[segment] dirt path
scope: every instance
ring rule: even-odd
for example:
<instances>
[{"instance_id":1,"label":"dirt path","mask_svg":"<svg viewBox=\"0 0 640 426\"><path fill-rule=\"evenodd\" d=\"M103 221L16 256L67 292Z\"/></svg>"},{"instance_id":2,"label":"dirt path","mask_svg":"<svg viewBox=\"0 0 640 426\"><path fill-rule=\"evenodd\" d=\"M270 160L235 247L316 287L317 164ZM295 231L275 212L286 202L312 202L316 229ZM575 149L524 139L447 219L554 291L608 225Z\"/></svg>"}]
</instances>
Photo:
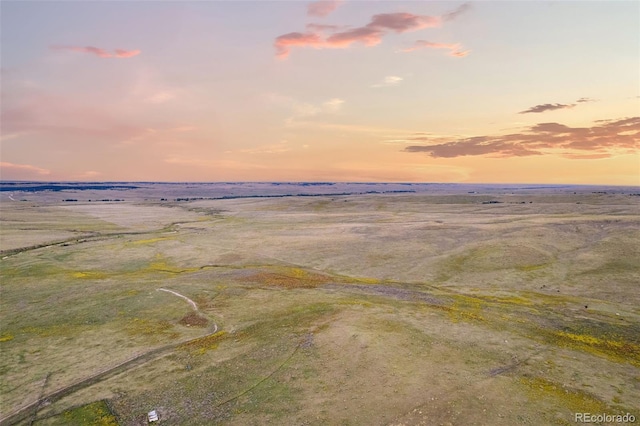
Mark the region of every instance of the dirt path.
<instances>
[{"instance_id":1,"label":"dirt path","mask_svg":"<svg viewBox=\"0 0 640 426\"><path fill-rule=\"evenodd\" d=\"M49 247L60 246L67 246L96 241L103 241L124 236L149 235L152 236L161 233L171 232L175 231L174 227L178 225L192 223L197 223L200 221L182 221L180 222L173 222L161 228L153 230L141 231L105 232L107 233L95 232L84 232L79 235L62 240L43 243L30 246L16 248L12 249L0 250L0 254L6 257L21 253ZM70 229L69 232L77 232Z\"/></svg>"},{"instance_id":2,"label":"dirt path","mask_svg":"<svg viewBox=\"0 0 640 426\"><path fill-rule=\"evenodd\" d=\"M194 311L198 312L199 311L197 305L194 301L189 298L174 291L167 289L162 288L158 288L157 291L162 291L167 292L184 299L191 305L194 310ZM213 333L215 333L218 331L218 327L216 323L214 323L214 328Z\"/></svg>"},{"instance_id":3,"label":"dirt path","mask_svg":"<svg viewBox=\"0 0 640 426\"><path fill-rule=\"evenodd\" d=\"M193 307L194 311L198 311L198 308L195 302L189 298L174 291L167 289L162 288L158 288L157 291L162 291L167 292L184 299Z\"/></svg>"},{"instance_id":4,"label":"dirt path","mask_svg":"<svg viewBox=\"0 0 640 426\"><path fill-rule=\"evenodd\" d=\"M15 424L31 416L31 412L38 409L44 403L53 403L66 396L119 374L157 358L176 348L182 344L186 344L192 341L200 339L215 333L210 334L160 347L141 354L136 355L118 364L56 390L42 396L37 400L27 405L22 407L0 419L0 426L6 426Z\"/></svg>"},{"instance_id":5,"label":"dirt path","mask_svg":"<svg viewBox=\"0 0 640 426\"><path fill-rule=\"evenodd\" d=\"M38 400L20 408L12 413L4 417L0 418L0 426L14 424L31 416L37 416L37 409L45 402L52 403L70 394L124 372L134 367L141 365L157 358L165 354L179 346L214 334L218 331L218 326L214 322L212 331L204 336L197 337L156 348L144 353L136 355L116 365L99 372L45 395L41 395ZM198 311L197 304L189 298L174 291L158 287L157 291L162 291L167 292L184 299L191 305L194 311Z\"/></svg>"}]
</instances>

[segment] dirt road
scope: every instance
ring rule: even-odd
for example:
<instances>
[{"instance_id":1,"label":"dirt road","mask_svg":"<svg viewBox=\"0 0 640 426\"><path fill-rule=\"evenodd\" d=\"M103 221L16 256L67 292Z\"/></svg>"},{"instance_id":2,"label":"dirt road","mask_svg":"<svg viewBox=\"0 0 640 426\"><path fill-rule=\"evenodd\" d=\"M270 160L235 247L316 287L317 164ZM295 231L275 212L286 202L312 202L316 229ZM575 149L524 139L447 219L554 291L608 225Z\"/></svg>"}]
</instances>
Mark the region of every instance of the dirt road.
<instances>
[{"instance_id":1,"label":"dirt road","mask_svg":"<svg viewBox=\"0 0 640 426\"><path fill-rule=\"evenodd\" d=\"M198 311L198 309L197 305L194 301L189 298L174 291L162 288L158 288L157 291L162 291L167 292L184 299L193 307L194 311Z\"/></svg>"}]
</instances>

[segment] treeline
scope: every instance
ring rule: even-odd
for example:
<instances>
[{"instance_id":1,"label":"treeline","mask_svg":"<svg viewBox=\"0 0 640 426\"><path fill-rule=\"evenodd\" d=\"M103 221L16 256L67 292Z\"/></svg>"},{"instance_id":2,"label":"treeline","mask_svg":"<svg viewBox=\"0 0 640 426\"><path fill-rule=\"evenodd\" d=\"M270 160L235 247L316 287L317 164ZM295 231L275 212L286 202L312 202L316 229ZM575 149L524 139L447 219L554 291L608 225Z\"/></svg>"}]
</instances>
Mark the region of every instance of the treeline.
<instances>
[{"instance_id":1,"label":"treeline","mask_svg":"<svg viewBox=\"0 0 640 426\"><path fill-rule=\"evenodd\" d=\"M109 199L93 200L89 199L88 202L93 202L91 201L98 202L123 202L126 200L122 199ZM80 200L76 199L64 199L61 201L66 202L77 202Z\"/></svg>"},{"instance_id":2,"label":"treeline","mask_svg":"<svg viewBox=\"0 0 640 426\"><path fill-rule=\"evenodd\" d=\"M40 184L10 183L0 183L0 192L5 191L39 192L46 191L50 191L54 192L66 190L102 190L125 189L137 189L139 186L127 185L92 184Z\"/></svg>"},{"instance_id":3,"label":"treeline","mask_svg":"<svg viewBox=\"0 0 640 426\"><path fill-rule=\"evenodd\" d=\"M216 197L184 197L176 198L173 200L177 202L186 201L211 200L237 199L244 198L271 198L294 197L315 197L338 196L360 195L373 194L405 193L414 193L417 191L411 190L391 190L387 191L377 191L355 192L330 193L318 194L307 193L295 194L264 195L232 195ZM161 199L161 201L169 201L166 199Z\"/></svg>"}]
</instances>

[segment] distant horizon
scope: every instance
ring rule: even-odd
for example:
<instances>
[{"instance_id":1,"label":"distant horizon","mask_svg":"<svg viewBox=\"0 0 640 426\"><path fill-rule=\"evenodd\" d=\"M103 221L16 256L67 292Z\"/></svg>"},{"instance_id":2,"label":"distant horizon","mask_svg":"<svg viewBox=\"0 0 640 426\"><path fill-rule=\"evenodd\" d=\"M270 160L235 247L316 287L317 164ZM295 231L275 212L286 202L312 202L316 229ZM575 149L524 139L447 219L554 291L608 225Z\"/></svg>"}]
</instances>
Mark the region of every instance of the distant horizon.
<instances>
[{"instance_id":1,"label":"distant horizon","mask_svg":"<svg viewBox=\"0 0 640 426\"><path fill-rule=\"evenodd\" d=\"M550 183L528 182L415 182L393 181L307 181L300 180L284 181L208 181L145 181L123 180L110 180L100 181L96 180L88 181L63 180L49 181L23 180L12 180L0 179L0 184L7 183L42 184L54 184L58 183L81 184L116 184L120 183L137 184L246 184L250 183L265 184L310 184L314 185L331 184L354 184L352 185L365 184L373 185L380 184L409 185L457 185L461 186L468 185L534 185L546 187L571 186L586 186L621 187L640 187L640 184L636 185L624 185L589 183Z\"/></svg>"}]
</instances>

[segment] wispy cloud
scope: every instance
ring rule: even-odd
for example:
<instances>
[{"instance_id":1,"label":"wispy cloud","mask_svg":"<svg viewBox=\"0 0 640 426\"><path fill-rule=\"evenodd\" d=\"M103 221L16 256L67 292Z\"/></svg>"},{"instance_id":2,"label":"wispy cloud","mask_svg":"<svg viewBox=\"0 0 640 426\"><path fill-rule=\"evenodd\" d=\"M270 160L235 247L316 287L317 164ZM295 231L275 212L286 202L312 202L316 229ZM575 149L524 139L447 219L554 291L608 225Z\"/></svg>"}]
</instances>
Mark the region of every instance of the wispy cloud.
<instances>
[{"instance_id":1,"label":"wispy cloud","mask_svg":"<svg viewBox=\"0 0 640 426\"><path fill-rule=\"evenodd\" d=\"M374 46L380 43L385 35L392 33L402 33L440 26L444 20L452 20L469 7L463 6L441 17L437 16L420 15L404 12L377 14L372 16L369 23L364 26L346 29L342 26L315 24L309 24L306 32L294 32L282 35L276 38L274 44L278 58L286 58L290 53L292 47L309 47L318 49L341 48L347 48L357 42L366 46ZM327 37L326 32L331 33Z\"/></svg>"},{"instance_id":2,"label":"wispy cloud","mask_svg":"<svg viewBox=\"0 0 640 426\"><path fill-rule=\"evenodd\" d=\"M76 52L92 54L101 57L105 58L112 57L112 54L107 51L103 49L91 46L82 47L74 46L59 46L51 46L51 50L66 50Z\"/></svg>"},{"instance_id":3,"label":"wispy cloud","mask_svg":"<svg viewBox=\"0 0 640 426\"><path fill-rule=\"evenodd\" d=\"M89 170L91 171L87 171L73 175L70 177L74 180L82 180L95 179L102 175L103 174L97 171Z\"/></svg>"},{"instance_id":4,"label":"wispy cloud","mask_svg":"<svg viewBox=\"0 0 640 426\"><path fill-rule=\"evenodd\" d=\"M5 134L7 133L3 134L0 134L0 142L5 142L14 139L16 139L22 135L19 133L13 133Z\"/></svg>"},{"instance_id":5,"label":"wispy cloud","mask_svg":"<svg viewBox=\"0 0 640 426\"><path fill-rule=\"evenodd\" d=\"M68 46L54 45L49 47L53 50L64 50L76 52L83 53L91 54L103 58L128 58L136 56L142 52L139 50L133 50L115 49L112 53L105 49L91 46L87 46L83 47L79 46Z\"/></svg>"},{"instance_id":6,"label":"wispy cloud","mask_svg":"<svg viewBox=\"0 0 640 426\"><path fill-rule=\"evenodd\" d=\"M569 109L574 107L580 103L585 103L594 102L597 100L585 97L577 99L573 104L550 103L542 104L531 107L526 110L519 112L519 114L538 113L562 109Z\"/></svg>"},{"instance_id":7,"label":"wispy cloud","mask_svg":"<svg viewBox=\"0 0 640 426\"><path fill-rule=\"evenodd\" d=\"M27 164L18 164L7 162L0 162L0 176L6 180L21 180L35 178L40 178L51 174L50 170Z\"/></svg>"},{"instance_id":8,"label":"wispy cloud","mask_svg":"<svg viewBox=\"0 0 640 426\"><path fill-rule=\"evenodd\" d=\"M562 109L567 109L575 107L575 104L562 104L558 103L552 104L548 103L546 104L542 104L534 106L526 110L519 112L519 114L538 113Z\"/></svg>"},{"instance_id":9,"label":"wispy cloud","mask_svg":"<svg viewBox=\"0 0 640 426\"><path fill-rule=\"evenodd\" d=\"M160 91L146 98L145 97L145 101L150 103L157 104L164 103L171 100L175 98L176 96L175 94L169 91Z\"/></svg>"},{"instance_id":10,"label":"wispy cloud","mask_svg":"<svg viewBox=\"0 0 640 426\"><path fill-rule=\"evenodd\" d=\"M291 149L286 140L277 143L261 146L255 148L245 149L241 149L237 152L243 153L250 154L276 154L290 151Z\"/></svg>"},{"instance_id":11,"label":"wispy cloud","mask_svg":"<svg viewBox=\"0 0 640 426\"><path fill-rule=\"evenodd\" d=\"M321 0L310 3L308 6L307 11L309 16L321 17L325 17L331 13L338 8L341 4L343 0Z\"/></svg>"},{"instance_id":12,"label":"wispy cloud","mask_svg":"<svg viewBox=\"0 0 640 426\"><path fill-rule=\"evenodd\" d=\"M519 133L491 136L479 136L460 139L443 143L424 145L414 145L406 147L403 151L428 153L431 157L442 157L447 158L463 156L489 155L503 157L525 156L538 155L553 153L562 155L568 158L602 158L612 156L612 150L623 150L627 152L636 152L640 147L640 116L615 120L598 120L590 127L571 127L558 123L540 123L530 127ZM428 142L433 140L427 136L421 136L408 139ZM592 151L587 154L574 151Z\"/></svg>"},{"instance_id":13,"label":"wispy cloud","mask_svg":"<svg viewBox=\"0 0 640 426\"><path fill-rule=\"evenodd\" d=\"M442 20L445 21L450 21L455 19L467 11L471 8L471 4L469 3L465 3L460 6L451 12L442 15Z\"/></svg>"},{"instance_id":14,"label":"wispy cloud","mask_svg":"<svg viewBox=\"0 0 640 426\"><path fill-rule=\"evenodd\" d=\"M403 130L395 128L386 128L363 125L345 124L341 124L333 122L311 121L296 120L290 124L290 127L295 128L333 130L337 130L342 132L357 133L362 133L377 137L391 138L393 134L397 134ZM415 141L410 142L415 144Z\"/></svg>"},{"instance_id":15,"label":"wispy cloud","mask_svg":"<svg viewBox=\"0 0 640 426\"><path fill-rule=\"evenodd\" d=\"M148 66L142 65L133 70L133 77L131 82L128 86L128 97L127 102L142 102L146 104L165 104L171 102L180 102L183 104L193 100L189 95L188 85L179 86L169 83L160 70Z\"/></svg>"},{"instance_id":16,"label":"wispy cloud","mask_svg":"<svg viewBox=\"0 0 640 426\"><path fill-rule=\"evenodd\" d=\"M401 33L409 31L413 31L429 27L435 27L441 25L441 19L437 17L425 15L416 15L409 13L399 12L401 13L391 13L374 15L367 27L376 29L393 31L397 33Z\"/></svg>"},{"instance_id":17,"label":"wispy cloud","mask_svg":"<svg viewBox=\"0 0 640 426\"><path fill-rule=\"evenodd\" d=\"M139 50L129 50L129 51L121 49L115 49L115 55L113 56L120 58L127 58L136 56L140 54L142 52Z\"/></svg>"},{"instance_id":18,"label":"wispy cloud","mask_svg":"<svg viewBox=\"0 0 640 426\"><path fill-rule=\"evenodd\" d=\"M322 114L327 114L336 113L340 111L346 100L339 98L332 98L320 103L316 103L302 102L291 97L276 93L270 93L265 96L269 103L277 106L284 107L290 110L291 115L284 120L287 125L292 125L297 119L313 117Z\"/></svg>"},{"instance_id":19,"label":"wispy cloud","mask_svg":"<svg viewBox=\"0 0 640 426\"><path fill-rule=\"evenodd\" d=\"M385 87L396 86L400 84L402 82L403 78L398 76L392 76L394 75L390 76L386 76L382 81L371 86L371 87L376 88Z\"/></svg>"},{"instance_id":20,"label":"wispy cloud","mask_svg":"<svg viewBox=\"0 0 640 426\"><path fill-rule=\"evenodd\" d=\"M467 56L470 52L470 50L458 51L460 50L457 50L450 52L450 56L459 57L463 57Z\"/></svg>"},{"instance_id":21,"label":"wispy cloud","mask_svg":"<svg viewBox=\"0 0 640 426\"><path fill-rule=\"evenodd\" d=\"M467 56L471 52L468 50L462 50L460 43L443 43L431 42L424 40L417 40L412 47L406 48L401 51L404 52L411 52L419 49L423 49L427 48L432 49L444 49L449 50L449 55L456 57L463 57Z\"/></svg>"},{"instance_id":22,"label":"wispy cloud","mask_svg":"<svg viewBox=\"0 0 640 426\"><path fill-rule=\"evenodd\" d=\"M340 110L345 101L343 99L337 98L333 98L323 103L324 109L327 111L332 112L336 112Z\"/></svg>"},{"instance_id":23,"label":"wispy cloud","mask_svg":"<svg viewBox=\"0 0 640 426\"><path fill-rule=\"evenodd\" d=\"M25 96L20 103L3 107L1 118L4 130L9 133L28 134L37 134L70 139L88 137L99 139L120 140L130 138L144 133L145 129L127 118L115 116L105 109L97 106L90 106L72 99L45 93L39 93Z\"/></svg>"}]
</instances>

